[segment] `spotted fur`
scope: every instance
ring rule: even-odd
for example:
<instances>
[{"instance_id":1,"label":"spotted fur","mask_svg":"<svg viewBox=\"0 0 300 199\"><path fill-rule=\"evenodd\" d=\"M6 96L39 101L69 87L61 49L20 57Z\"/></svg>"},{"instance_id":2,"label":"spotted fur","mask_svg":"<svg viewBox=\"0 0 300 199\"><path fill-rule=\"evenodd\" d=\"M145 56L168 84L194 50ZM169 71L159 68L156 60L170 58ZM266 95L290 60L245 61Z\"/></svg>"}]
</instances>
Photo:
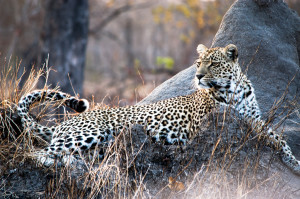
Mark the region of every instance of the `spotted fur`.
<instances>
[{"instance_id":1,"label":"spotted fur","mask_svg":"<svg viewBox=\"0 0 300 199\"><path fill-rule=\"evenodd\" d=\"M56 91L35 91L22 97L19 103L18 112L22 119L24 128L28 129L33 132L38 136L49 142L49 146L44 150L43 154L56 156L83 153L102 145L125 129L130 128L131 125L138 124L145 126L146 133L156 142L158 141L168 144L185 144L187 140L199 131L201 119L212 111L213 108L222 105L230 105L239 112L240 116L244 117L253 127L256 131L267 138L272 146L276 146L280 149L283 162L296 173L300 174L300 163L293 155L289 146L270 128L263 132L264 121L261 120L261 113L254 94L254 89L251 83L241 71L238 61L238 51L235 45L231 44L223 48L214 48L208 49L203 45L199 45L197 49L200 57L194 62L197 69L195 77L195 83L198 88L197 91L190 95L172 98L155 103L146 105L141 105L113 108L100 108L80 114L54 127L46 127L39 124L29 116L29 107L34 103L43 100L63 100L64 104L80 112L85 111L88 107L88 102L85 100L79 100L64 93Z\"/></svg>"}]
</instances>

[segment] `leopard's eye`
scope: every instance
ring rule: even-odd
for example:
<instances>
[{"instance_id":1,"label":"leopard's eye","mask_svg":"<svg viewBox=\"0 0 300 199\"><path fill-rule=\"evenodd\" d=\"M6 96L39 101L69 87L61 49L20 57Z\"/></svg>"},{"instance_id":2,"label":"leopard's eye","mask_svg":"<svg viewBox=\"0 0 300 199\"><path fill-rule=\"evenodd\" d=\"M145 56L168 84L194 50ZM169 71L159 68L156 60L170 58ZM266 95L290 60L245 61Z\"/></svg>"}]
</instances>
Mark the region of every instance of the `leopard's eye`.
<instances>
[{"instance_id":1,"label":"leopard's eye","mask_svg":"<svg viewBox=\"0 0 300 199\"><path fill-rule=\"evenodd\" d=\"M201 61L197 60L193 63L195 64L197 68L199 68L201 64Z\"/></svg>"},{"instance_id":2,"label":"leopard's eye","mask_svg":"<svg viewBox=\"0 0 300 199\"><path fill-rule=\"evenodd\" d=\"M216 62L212 61L210 66L219 66L220 62Z\"/></svg>"}]
</instances>

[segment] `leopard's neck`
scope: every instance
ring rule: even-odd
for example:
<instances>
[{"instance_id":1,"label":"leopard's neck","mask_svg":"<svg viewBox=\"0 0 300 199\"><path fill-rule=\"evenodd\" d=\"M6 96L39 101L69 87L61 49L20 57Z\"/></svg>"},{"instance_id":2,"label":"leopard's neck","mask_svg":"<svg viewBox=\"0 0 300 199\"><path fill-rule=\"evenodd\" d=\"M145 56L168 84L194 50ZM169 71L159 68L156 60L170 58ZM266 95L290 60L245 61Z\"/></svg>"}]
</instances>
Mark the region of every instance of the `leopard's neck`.
<instances>
[{"instance_id":1,"label":"leopard's neck","mask_svg":"<svg viewBox=\"0 0 300 199\"><path fill-rule=\"evenodd\" d=\"M216 102L217 105L221 105L230 106L237 110L242 117L249 118L255 118L255 120L259 120L261 116L261 113L254 93L254 89L251 83L244 74L240 73L240 75L231 81L229 85L225 88L217 88L219 89L213 88L207 90L207 91Z\"/></svg>"}]
</instances>

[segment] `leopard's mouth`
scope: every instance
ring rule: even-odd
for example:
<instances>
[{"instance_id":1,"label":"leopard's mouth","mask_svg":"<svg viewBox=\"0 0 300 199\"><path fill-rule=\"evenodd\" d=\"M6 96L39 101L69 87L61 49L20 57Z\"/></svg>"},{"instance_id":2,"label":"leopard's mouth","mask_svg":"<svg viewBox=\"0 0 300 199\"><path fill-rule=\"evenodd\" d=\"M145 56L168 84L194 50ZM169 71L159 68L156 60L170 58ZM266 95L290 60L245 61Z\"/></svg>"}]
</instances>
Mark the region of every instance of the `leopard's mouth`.
<instances>
[{"instance_id":1,"label":"leopard's mouth","mask_svg":"<svg viewBox=\"0 0 300 199\"><path fill-rule=\"evenodd\" d=\"M212 88L217 84L209 78L208 78L203 75L196 75L195 82L196 82L196 86L200 89L208 89Z\"/></svg>"},{"instance_id":2,"label":"leopard's mouth","mask_svg":"<svg viewBox=\"0 0 300 199\"><path fill-rule=\"evenodd\" d=\"M218 85L217 82L213 81L204 81L198 80L198 85L197 83L198 88L203 89L208 89L212 88L219 89L223 86Z\"/></svg>"},{"instance_id":3,"label":"leopard's mouth","mask_svg":"<svg viewBox=\"0 0 300 199\"><path fill-rule=\"evenodd\" d=\"M201 79L200 81L199 79L198 84L197 86L202 89L208 89L213 87L213 85L211 83L207 82L208 83L204 82L206 83L201 82Z\"/></svg>"},{"instance_id":4,"label":"leopard's mouth","mask_svg":"<svg viewBox=\"0 0 300 199\"><path fill-rule=\"evenodd\" d=\"M208 83L210 86L211 87L215 87L215 88L219 87L216 82L212 81Z\"/></svg>"}]
</instances>

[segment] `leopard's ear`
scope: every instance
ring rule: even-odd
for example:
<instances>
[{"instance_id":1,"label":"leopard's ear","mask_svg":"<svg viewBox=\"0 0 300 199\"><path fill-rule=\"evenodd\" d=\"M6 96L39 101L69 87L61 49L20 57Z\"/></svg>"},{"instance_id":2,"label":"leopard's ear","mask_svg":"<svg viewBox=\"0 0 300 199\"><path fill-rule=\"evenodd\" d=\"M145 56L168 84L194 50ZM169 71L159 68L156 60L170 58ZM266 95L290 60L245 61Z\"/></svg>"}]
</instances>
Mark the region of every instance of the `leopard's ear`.
<instances>
[{"instance_id":1,"label":"leopard's ear","mask_svg":"<svg viewBox=\"0 0 300 199\"><path fill-rule=\"evenodd\" d=\"M238 56L238 52L237 48L234 44L230 44L228 45L224 48L224 52L227 57L231 60L235 62L237 61Z\"/></svg>"},{"instance_id":2,"label":"leopard's ear","mask_svg":"<svg viewBox=\"0 0 300 199\"><path fill-rule=\"evenodd\" d=\"M207 50L208 48L204 45L203 44L199 44L197 48L197 52L200 54L201 54Z\"/></svg>"}]
</instances>

